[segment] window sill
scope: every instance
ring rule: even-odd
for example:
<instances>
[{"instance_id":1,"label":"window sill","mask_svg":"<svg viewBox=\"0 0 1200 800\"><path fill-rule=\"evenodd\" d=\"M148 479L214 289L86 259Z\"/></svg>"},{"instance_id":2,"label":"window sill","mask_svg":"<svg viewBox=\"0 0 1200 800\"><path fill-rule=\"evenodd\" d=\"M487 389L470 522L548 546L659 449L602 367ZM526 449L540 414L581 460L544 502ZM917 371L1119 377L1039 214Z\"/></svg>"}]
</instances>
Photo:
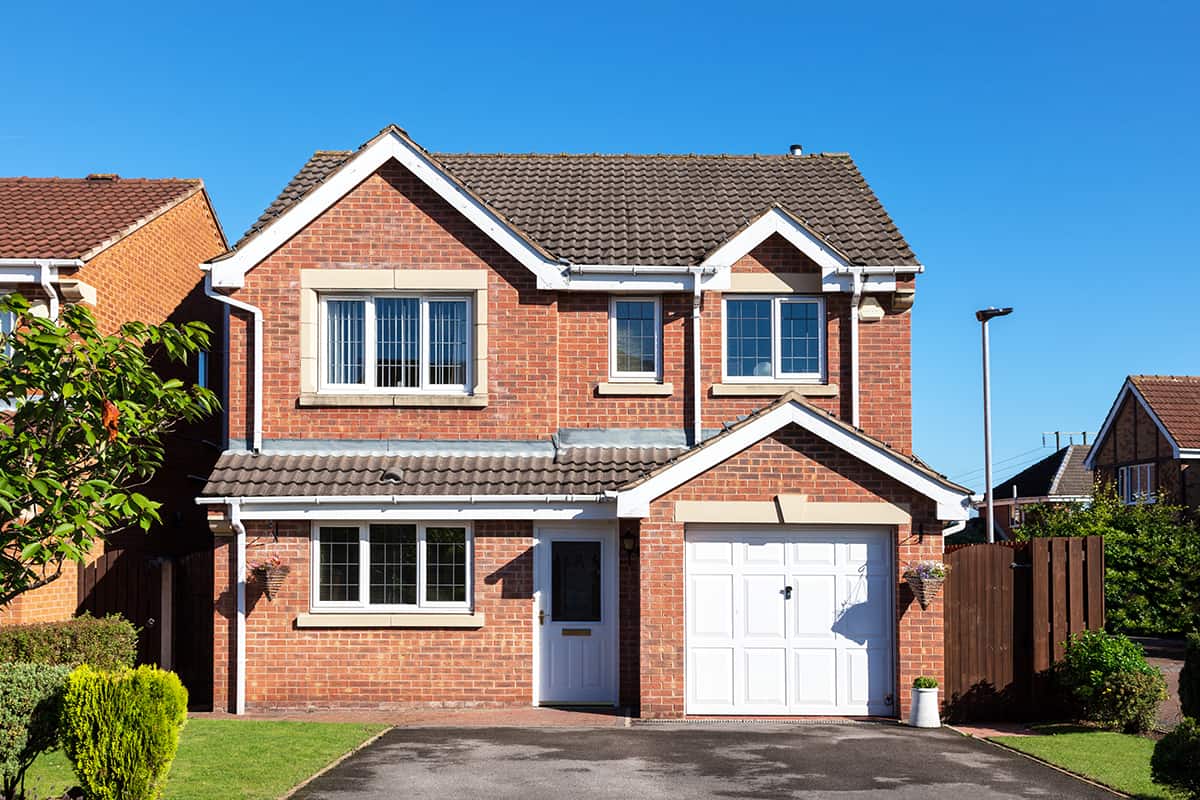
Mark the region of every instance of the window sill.
<instances>
[{"instance_id":1,"label":"window sill","mask_svg":"<svg viewBox=\"0 0 1200 800\"><path fill-rule=\"evenodd\" d=\"M299 407L441 407L482 408L488 406L487 394L463 395L413 394L341 394L304 392L299 395L298 403Z\"/></svg>"},{"instance_id":2,"label":"window sill","mask_svg":"<svg viewBox=\"0 0 1200 800\"><path fill-rule=\"evenodd\" d=\"M598 396L660 396L664 397L673 395L673 384L669 383L641 382L599 382L596 391Z\"/></svg>"},{"instance_id":3,"label":"window sill","mask_svg":"<svg viewBox=\"0 0 1200 800\"><path fill-rule=\"evenodd\" d=\"M296 618L296 628L441 628L478 629L484 627L484 615L479 613L380 613L358 612L360 613L299 613Z\"/></svg>"},{"instance_id":4,"label":"window sill","mask_svg":"<svg viewBox=\"0 0 1200 800\"><path fill-rule=\"evenodd\" d=\"M712 385L712 397L734 397L781 396L791 392L810 397L834 397L838 395L838 386L834 384L796 384L774 383L718 383Z\"/></svg>"}]
</instances>

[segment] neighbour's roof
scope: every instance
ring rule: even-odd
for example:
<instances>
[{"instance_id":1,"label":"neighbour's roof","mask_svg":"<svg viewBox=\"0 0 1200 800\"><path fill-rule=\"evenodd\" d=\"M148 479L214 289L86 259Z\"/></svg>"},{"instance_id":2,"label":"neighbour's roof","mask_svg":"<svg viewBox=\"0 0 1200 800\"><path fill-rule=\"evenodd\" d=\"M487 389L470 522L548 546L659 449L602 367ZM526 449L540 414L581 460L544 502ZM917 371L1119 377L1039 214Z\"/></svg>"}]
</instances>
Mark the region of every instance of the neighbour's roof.
<instances>
[{"instance_id":1,"label":"neighbour's roof","mask_svg":"<svg viewBox=\"0 0 1200 800\"><path fill-rule=\"evenodd\" d=\"M227 452L220 457L202 494L209 497L271 497L395 495L422 496L471 495L598 495L618 487L668 461L679 450L670 448L573 447L560 450L556 455L422 455L400 456L353 454L258 454Z\"/></svg>"},{"instance_id":2,"label":"neighbour's roof","mask_svg":"<svg viewBox=\"0 0 1200 800\"><path fill-rule=\"evenodd\" d=\"M201 180L124 178L107 175L84 178L0 178L0 258L87 259L204 187Z\"/></svg>"},{"instance_id":3,"label":"neighbour's roof","mask_svg":"<svg viewBox=\"0 0 1200 800\"><path fill-rule=\"evenodd\" d=\"M999 501L1015 496L1022 498L1086 497L1092 494L1094 474L1083 465L1091 449L1089 445L1068 445L1026 468L1006 481L994 487L992 496Z\"/></svg>"},{"instance_id":4,"label":"neighbour's roof","mask_svg":"<svg viewBox=\"0 0 1200 800\"><path fill-rule=\"evenodd\" d=\"M1129 379L1164 426L1177 446L1184 449L1200 448L1200 376L1131 375Z\"/></svg>"},{"instance_id":5,"label":"neighbour's roof","mask_svg":"<svg viewBox=\"0 0 1200 800\"><path fill-rule=\"evenodd\" d=\"M759 216L775 206L784 209L857 264L917 266L918 260L848 154L804 155L428 154L434 162L550 255L579 264L689 265L701 264L705 257ZM317 151L241 239L240 247L345 164L357 151Z\"/></svg>"}]
</instances>

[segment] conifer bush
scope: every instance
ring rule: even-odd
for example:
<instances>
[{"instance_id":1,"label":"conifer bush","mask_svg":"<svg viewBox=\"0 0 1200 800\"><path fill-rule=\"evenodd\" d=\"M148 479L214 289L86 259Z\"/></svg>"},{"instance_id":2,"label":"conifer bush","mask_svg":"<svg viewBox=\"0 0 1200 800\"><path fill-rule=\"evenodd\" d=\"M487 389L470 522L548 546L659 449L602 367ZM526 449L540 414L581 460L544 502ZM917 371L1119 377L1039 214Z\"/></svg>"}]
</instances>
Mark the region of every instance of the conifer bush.
<instances>
[{"instance_id":1,"label":"conifer bush","mask_svg":"<svg viewBox=\"0 0 1200 800\"><path fill-rule=\"evenodd\" d=\"M79 782L88 800L155 800L160 797L177 750L180 733L186 720L187 692L175 673L146 666L109 673L95 670L84 664L70 674L64 699L60 734L64 750L72 762Z\"/></svg>"},{"instance_id":2,"label":"conifer bush","mask_svg":"<svg viewBox=\"0 0 1200 800\"><path fill-rule=\"evenodd\" d=\"M1200 726L1195 719L1185 718L1177 727L1156 743L1151 760L1152 779L1156 782L1170 787L1186 798L1200 799Z\"/></svg>"},{"instance_id":3,"label":"conifer bush","mask_svg":"<svg viewBox=\"0 0 1200 800\"><path fill-rule=\"evenodd\" d=\"M39 754L55 748L62 701L69 671L66 667L24 663L0 663L0 792L5 800L17 798L26 770Z\"/></svg>"},{"instance_id":4,"label":"conifer bush","mask_svg":"<svg viewBox=\"0 0 1200 800\"><path fill-rule=\"evenodd\" d=\"M1184 663L1180 673L1178 689L1183 716L1200 719L1200 632L1193 632L1188 635L1186 642L1186 651ZM1199 763L1196 769L1200 769Z\"/></svg>"}]
</instances>

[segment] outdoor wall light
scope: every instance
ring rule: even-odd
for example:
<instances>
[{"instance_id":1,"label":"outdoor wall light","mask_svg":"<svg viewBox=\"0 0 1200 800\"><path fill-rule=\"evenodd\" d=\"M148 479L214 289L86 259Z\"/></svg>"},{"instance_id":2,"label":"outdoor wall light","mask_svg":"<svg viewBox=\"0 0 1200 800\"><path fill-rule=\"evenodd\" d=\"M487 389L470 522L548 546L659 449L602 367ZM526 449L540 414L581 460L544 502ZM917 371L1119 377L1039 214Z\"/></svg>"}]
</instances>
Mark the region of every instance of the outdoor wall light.
<instances>
[{"instance_id":1,"label":"outdoor wall light","mask_svg":"<svg viewBox=\"0 0 1200 800\"><path fill-rule=\"evenodd\" d=\"M627 553L631 554L637 550L637 537L632 531L626 530L623 534L621 540L622 549Z\"/></svg>"}]
</instances>

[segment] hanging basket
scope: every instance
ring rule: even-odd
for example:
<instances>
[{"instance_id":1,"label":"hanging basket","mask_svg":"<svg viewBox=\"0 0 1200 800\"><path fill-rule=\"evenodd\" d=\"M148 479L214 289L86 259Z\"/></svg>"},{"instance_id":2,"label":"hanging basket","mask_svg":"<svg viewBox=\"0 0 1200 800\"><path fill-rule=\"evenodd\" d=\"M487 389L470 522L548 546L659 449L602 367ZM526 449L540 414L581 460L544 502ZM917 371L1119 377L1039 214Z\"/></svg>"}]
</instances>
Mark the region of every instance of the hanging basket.
<instances>
[{"instance_id":1,"label":"hanging basket","mask_svg":"<svg viewBox=\"0 0 1200 800\"><path fill-rule=\"evenodd\" d=\"M263 586L266 596L270 601L280 591L290 571L289 567L285 565L266 567L257 567L252 571L258 582Z\"/></svg>"},{"instance_id":2,"label":"hanging basket","mask_svg":"<svg viewBox=\"0 0 1200 800\"><path fill-rule=\"evenodd\" d=\"M927 577L923 578L915 575L906 576L906 581L923 609L927 609L929 604L938 596L945 581L945 577Z\"/></svg>"}]
</instances>

